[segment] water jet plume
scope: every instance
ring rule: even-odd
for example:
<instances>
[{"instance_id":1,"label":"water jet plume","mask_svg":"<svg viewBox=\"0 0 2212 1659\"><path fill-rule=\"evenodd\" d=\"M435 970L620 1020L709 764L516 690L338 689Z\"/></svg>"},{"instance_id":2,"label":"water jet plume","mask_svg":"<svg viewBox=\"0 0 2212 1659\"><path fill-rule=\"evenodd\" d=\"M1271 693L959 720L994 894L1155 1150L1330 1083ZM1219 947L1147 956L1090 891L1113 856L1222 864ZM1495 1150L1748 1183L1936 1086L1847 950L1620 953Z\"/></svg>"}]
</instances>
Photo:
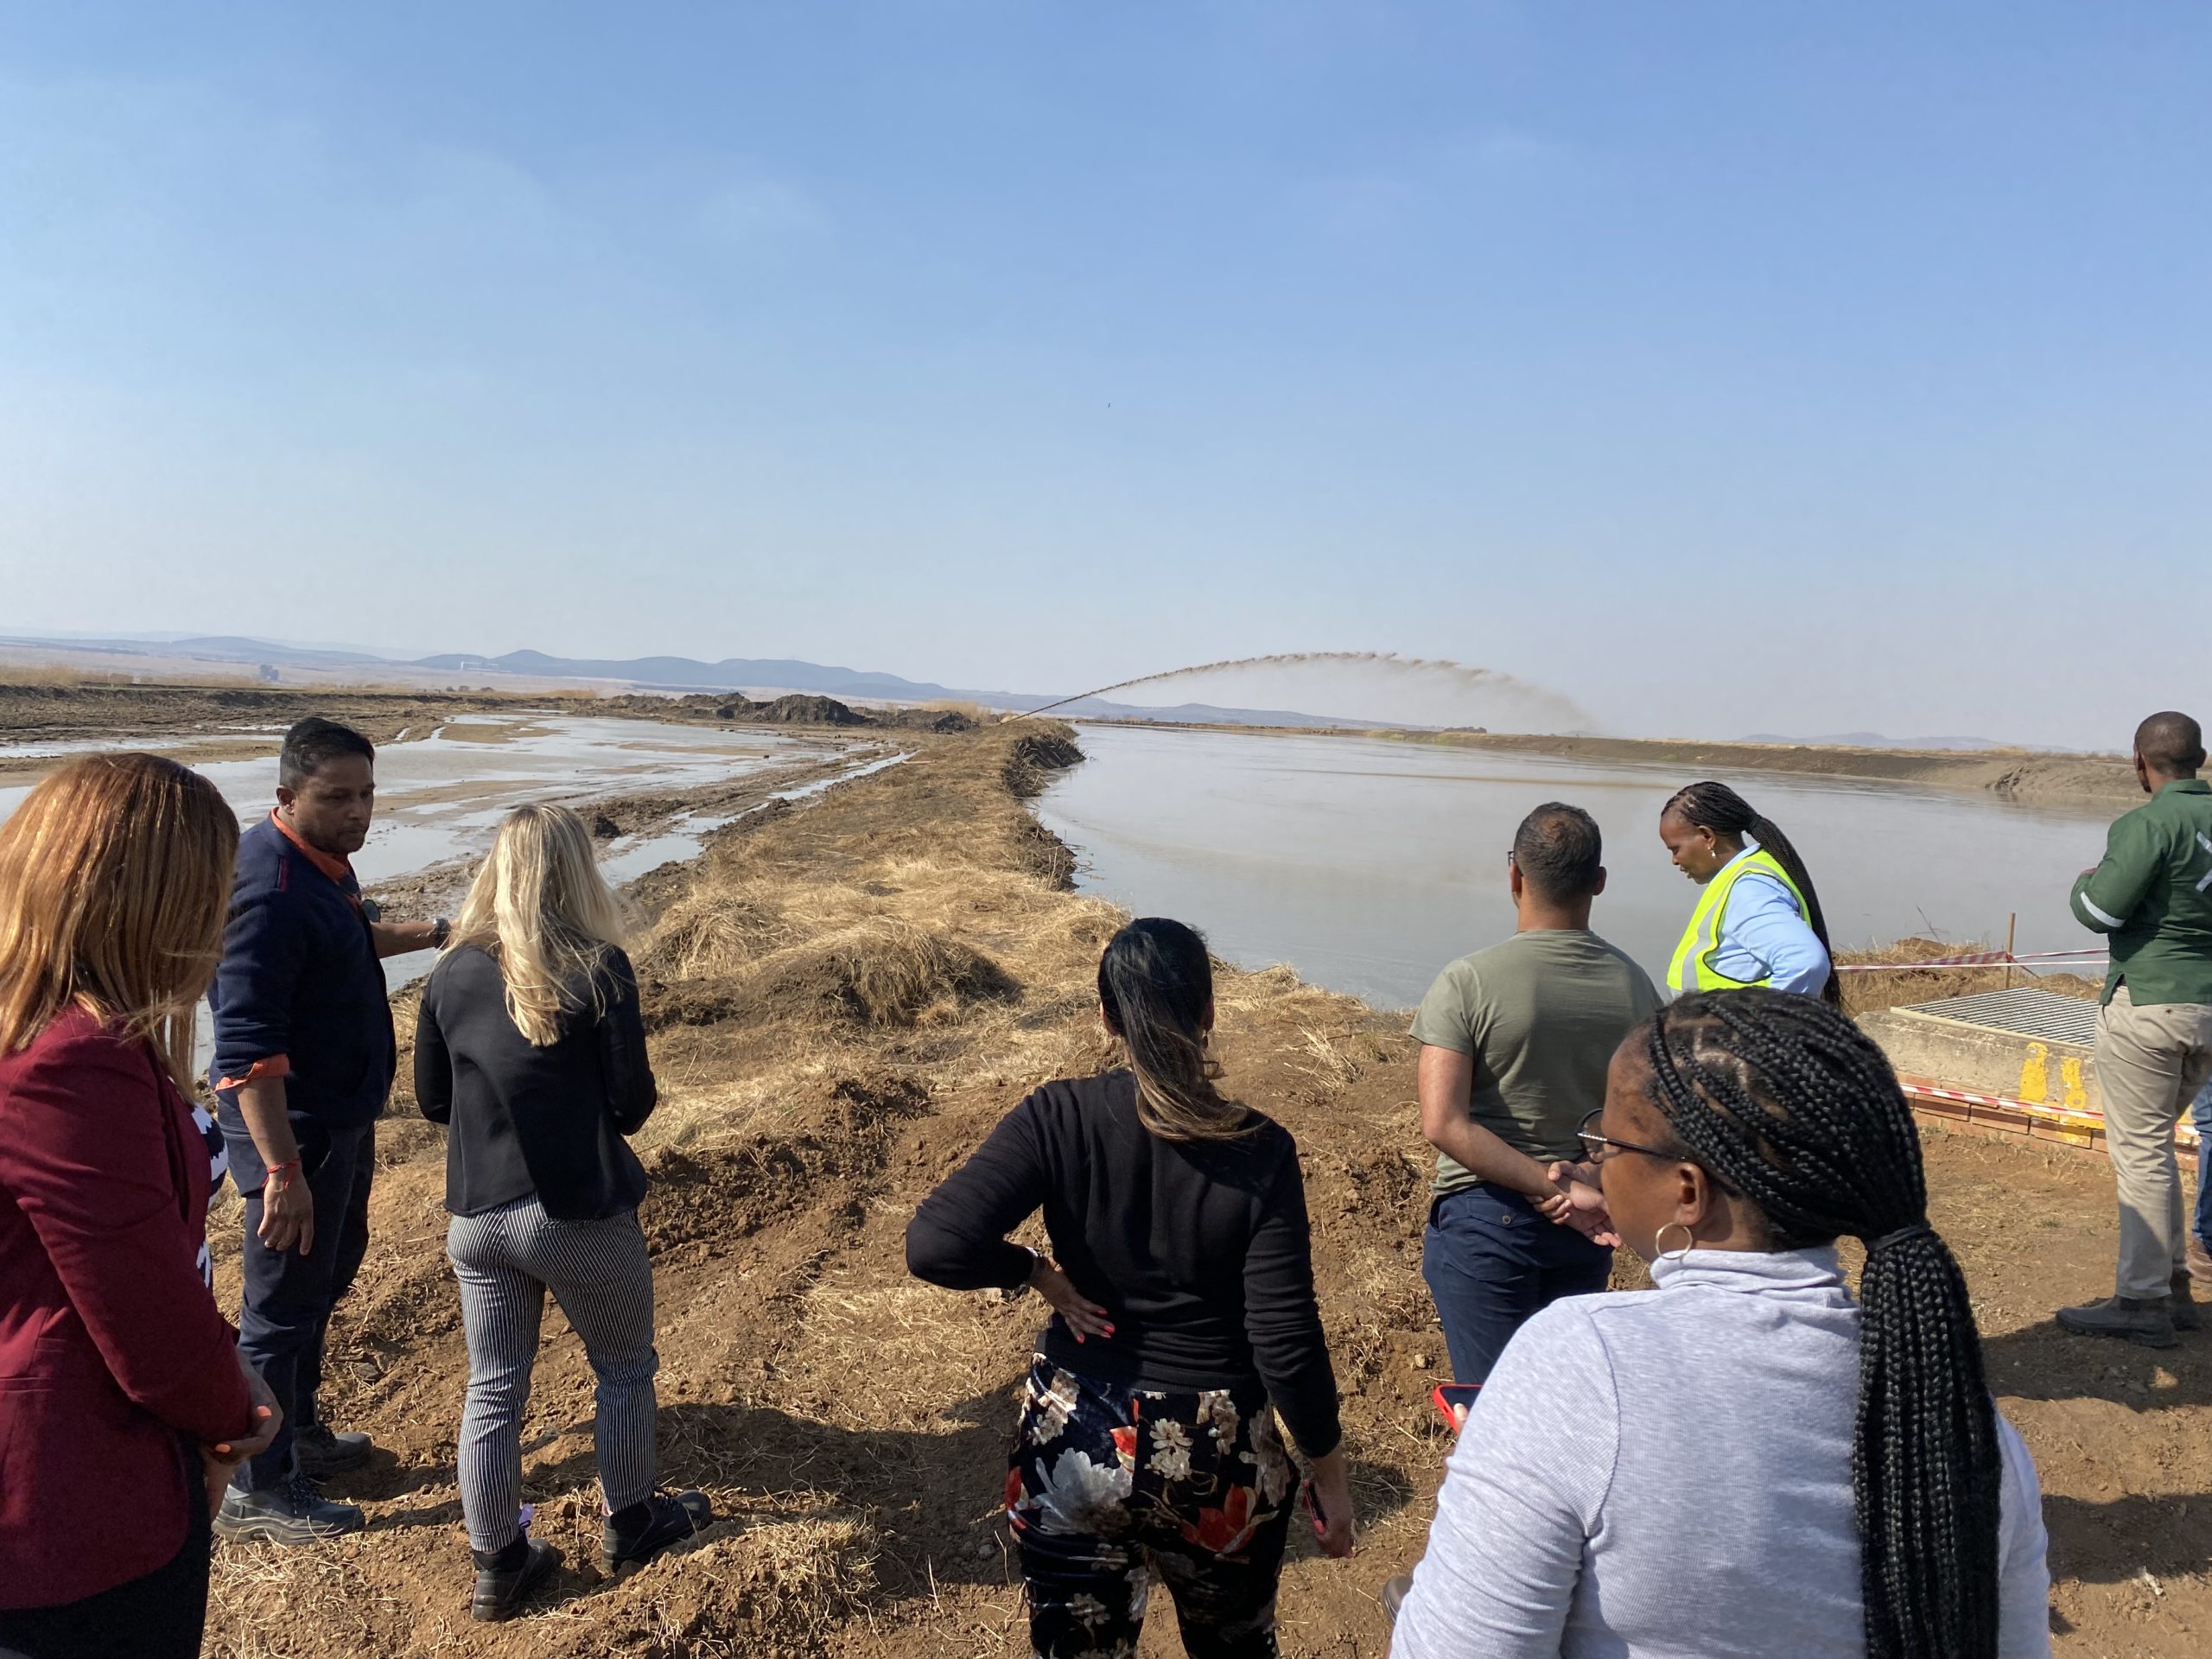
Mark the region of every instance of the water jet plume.
<instances>
[{"instance_id":1,"label":"water jet plume","mask_svg":"<svg viewBox=\"0 0 2212 1659\"><path fill-rule=\"evenodd\" d=\"M1404 657L1394 652L1303 652L1221 660L1135 677L1055 701L1015 718L1039 715L1115 691L1210 675L1312 667L1378 670L1392 678L1419 678L1446 692L1477 696L1493 707L1502 703L1513 717L1538 722L1529 729L1553 731L1585 731L1594 726L1587 712L1568 697L1505 672L1450 660ZM1401 723L1446 725L1468 722L1440 721Z\"/></svg>"}]
</instances>

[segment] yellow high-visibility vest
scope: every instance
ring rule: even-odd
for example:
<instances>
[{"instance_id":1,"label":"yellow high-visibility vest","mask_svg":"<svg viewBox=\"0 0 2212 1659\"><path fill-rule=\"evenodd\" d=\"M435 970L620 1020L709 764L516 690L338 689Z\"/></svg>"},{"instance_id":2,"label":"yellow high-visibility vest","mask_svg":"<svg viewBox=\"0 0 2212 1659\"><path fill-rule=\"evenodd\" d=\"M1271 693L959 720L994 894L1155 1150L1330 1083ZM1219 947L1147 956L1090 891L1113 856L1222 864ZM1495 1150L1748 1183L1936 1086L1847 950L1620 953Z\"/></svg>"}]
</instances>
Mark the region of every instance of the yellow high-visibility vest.
<instances>
[{"instance_id":1,"label":"yellow high-visibility vest","mask_svg":"<svg viewBox=\"0 0 2212 1659\"><path fill-rule=\"evenodd\" d=\"M1732 978L1719 972L1714 964L1719 953L1728 898L1736 882L1754 869L1781 882L1796 902L1801 915L1809 917L1810 910L1802 892L1777 861L1763 849L1756 849L1731 861L1707 884L1670 963L1668 976L1669 988L1678 995L1685 991L1736 989L1769 984L1768 978L1747 981Z\"/></svg>"}]
</instances>

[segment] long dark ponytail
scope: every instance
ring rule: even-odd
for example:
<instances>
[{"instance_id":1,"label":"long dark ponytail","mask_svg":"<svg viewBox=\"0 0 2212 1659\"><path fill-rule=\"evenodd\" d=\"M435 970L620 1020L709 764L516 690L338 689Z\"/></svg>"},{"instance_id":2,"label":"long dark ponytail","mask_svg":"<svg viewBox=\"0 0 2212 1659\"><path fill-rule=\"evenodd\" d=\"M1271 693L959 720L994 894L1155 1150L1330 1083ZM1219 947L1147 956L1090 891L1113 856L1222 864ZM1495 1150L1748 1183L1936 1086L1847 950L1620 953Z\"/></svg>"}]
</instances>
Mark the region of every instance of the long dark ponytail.
<instances>
[{"instance_id":1,"label":"long dark ponytail","mask_svg":"<svg viewBox=\"0 0 2212 1659\"><path fill-rule=\"evenodd\" d=\"M1173 920L1154 918L1132 921L1110 939L1100 960L1096 982L1102 1007L1138 1085L1138 1116L1149 1132L1172 1141L1229 1140L1244 1133L1249 1115L1242 1105L1223 1098L1214 1085L1220 1071L1207 1052L1206 1017L1213 999L1211 958L1204 939L1195 930Z\"/></svg>"},{"instance_id":2,"label":"long dark ponytail","mask_svg":"<svg viewBox=\"0 0 2212 1659\"><path fill-rule=\"evenodd\" d=\"M1847 1235L1866 1241L1853 1472L1869 1659L1991 1659L1997 1653L2000 1444L1967 1286L1950 1249L1928 1223L1921 1146L1909 1108L1885 1054L1840 1010L1810 998L1759 988L1684 996L1648 1026L1649 1096L1690 1158L1760 1209L1777 1249L1804 1248Z\"/></svg>"},{"instance_id":3,"label":"long dark ponytail","mask_svg":"<svg viewBox=\"0 0 2212 1659\"><path fill-rule=\"evenodd\" d=\"M1778 826L1756 810L1730 786L1716 781L1707 780L1687 785L1669 799L1662 811L1662 817L1671 813L1690 825L1740 839L1748 835L1775 859L1796 885L1805 903L1808 926L1832 957L1833 949L1817 892L1804 861ZM1839 978L1832 972L1821 995L1830 1002L1840 1002Z\"/></svg>"}]
</instances>

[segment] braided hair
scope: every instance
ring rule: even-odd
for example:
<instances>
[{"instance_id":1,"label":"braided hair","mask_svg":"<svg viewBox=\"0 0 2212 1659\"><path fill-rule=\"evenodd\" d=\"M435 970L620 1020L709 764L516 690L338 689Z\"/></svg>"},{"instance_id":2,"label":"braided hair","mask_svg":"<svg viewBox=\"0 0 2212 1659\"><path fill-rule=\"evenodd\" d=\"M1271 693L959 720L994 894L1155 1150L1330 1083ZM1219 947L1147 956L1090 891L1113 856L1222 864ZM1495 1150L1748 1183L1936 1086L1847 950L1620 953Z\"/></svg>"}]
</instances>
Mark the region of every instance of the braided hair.
<instances>
[{"instance_id":1,"label":"braided hair","mask_svg":"<svg viewBox=\"0 0 2212 1659\"><path fill-rule=\"evenodd\" d=\"M1853 1471L1868 1659L1993 1659L1997 1651L2000 1444L1965 1279L1948 1246L1928 1224L1921 1144L1908 1106L1885 1055L1842 1012L1812 998L1755 988L1687 995L1657 1014L1645 1029L1650 1075L1646 1095L1688 1156L1761 1212L1772 1249L1804 1249L1849 1235L1866 1241Z\"/></svg>"},{"instance_id":2,"label":"braided hair","mask_svg":"<svg viewBox=\"0 0 2212 1659\"><path fill-rule=\"evenodd\" d=\"M1757 812L1738 793L1725 784L1710 780L1690 784L1677 791L1662 807L1662 818L1671 813L1690 825L1740 839L1748 835L1781 866L1804 899L1808 926L1832 957L1833 950L1821 902L1807 867L1789 840L1771 820ZM1831 1003L1840 1003L1839 977L1832 972L1821 994Z\"/></svg>"}]
</instances>

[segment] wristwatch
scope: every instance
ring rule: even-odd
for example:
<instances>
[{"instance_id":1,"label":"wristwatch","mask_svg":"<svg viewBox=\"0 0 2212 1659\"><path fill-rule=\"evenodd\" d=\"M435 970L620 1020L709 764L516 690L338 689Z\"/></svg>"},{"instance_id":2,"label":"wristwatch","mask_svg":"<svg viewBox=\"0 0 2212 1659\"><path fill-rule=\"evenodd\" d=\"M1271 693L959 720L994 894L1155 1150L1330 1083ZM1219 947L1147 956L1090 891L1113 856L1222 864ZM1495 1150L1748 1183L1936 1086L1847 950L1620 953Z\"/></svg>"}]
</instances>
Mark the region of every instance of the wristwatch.
<instances>
[{"instance_id":1,"label":"wristwatch","mask_svg":"<svg viewBox=\"0 0 2212 1659\"><path fill-rule=\"evenodd\" d=\"M442 949L447 944L451 931L450 918L440 916L433 922L432 944L434 948Z\"/></svg>"}]
</instances>

